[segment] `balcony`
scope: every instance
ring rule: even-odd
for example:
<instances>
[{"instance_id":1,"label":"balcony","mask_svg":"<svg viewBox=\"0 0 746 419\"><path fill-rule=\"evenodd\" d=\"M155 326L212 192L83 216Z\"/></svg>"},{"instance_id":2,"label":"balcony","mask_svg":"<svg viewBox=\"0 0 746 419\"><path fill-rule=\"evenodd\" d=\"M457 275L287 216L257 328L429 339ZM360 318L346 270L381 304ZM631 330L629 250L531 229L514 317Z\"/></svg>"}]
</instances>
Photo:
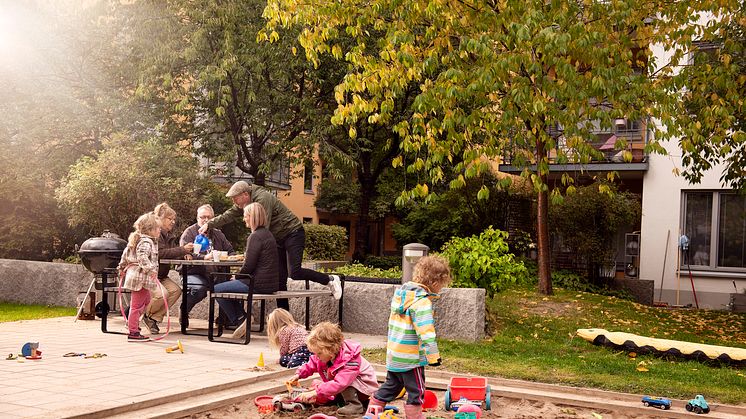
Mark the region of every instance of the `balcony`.
<instances>
[{"instance_id":1,"label":"balcony","mask_svg":"<svg viewBox=\"0 0 746 419\"><path fill-rule=\"evenodd\" d=\"M626 172L636 172L640 174L648 170L647 155L644 150L647 141L646 128L643 121L632 121L624 119L619 119L613 128L604 130L598 129L592 132L594 138L588 142L599 154L586 163L576 163L570 162L558 163L555 150L550 155L550 172L607 172L611 171ZM516 152L522 151L508 150L499 167L500 172L519 174L523 169L512 164ZM564 141L562 137L563 133L560 128L553 127L548 130L550 135L558 139L559 145L563 148ZM616 143L621 140L627 143L624 150L616 149ZM631 160L626 162L624 157L627 151L631 153ZM535 170L535 165L531 165L530 170Z\"/></svg>"}]
</instances>

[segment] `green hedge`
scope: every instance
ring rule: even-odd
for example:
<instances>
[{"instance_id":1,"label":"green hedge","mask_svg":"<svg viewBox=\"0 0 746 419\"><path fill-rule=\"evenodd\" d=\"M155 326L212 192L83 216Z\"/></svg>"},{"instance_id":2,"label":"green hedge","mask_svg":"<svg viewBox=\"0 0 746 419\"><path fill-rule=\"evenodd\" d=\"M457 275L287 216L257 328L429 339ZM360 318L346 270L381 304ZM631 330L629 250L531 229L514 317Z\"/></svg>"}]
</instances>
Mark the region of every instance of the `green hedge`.
<instances>
[{"instance_id":1,"label":"green hedge","mask_svg":"<svg viewBox=\"0 0 746 419\"><path fill-rule=\"evenodd\" d=\"M304 260L344 260L348 247L348 240L345 228L338 226L334 226L314 224L304 224L305 234L306 234Z\"/></svg>"}]
</instances>

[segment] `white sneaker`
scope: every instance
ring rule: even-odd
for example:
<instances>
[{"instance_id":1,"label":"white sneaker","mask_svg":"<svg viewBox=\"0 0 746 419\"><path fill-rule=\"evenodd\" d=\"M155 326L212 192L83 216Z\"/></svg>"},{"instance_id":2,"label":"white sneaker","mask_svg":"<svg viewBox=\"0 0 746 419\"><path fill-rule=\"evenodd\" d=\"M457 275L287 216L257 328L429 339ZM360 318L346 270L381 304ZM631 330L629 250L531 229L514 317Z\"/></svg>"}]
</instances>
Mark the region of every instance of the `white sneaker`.
<instances>
[{"instance_id":1,"label":"white sneaker","mask_svg":"<svg viewBox=\"0 0 746 419\"><path fill-rule=\"evenodd\" d=\"M335 299L338 300L342 297L342 290L341 281L338 275L329 275L330 279L328 285Z\"/></svg>"},{"instance_id":2,"label":"white sneaker","mask_svg":"<svg viewBox=\"0 0 746 419\"><path fill-rule=\"evenodd\" d=\"M246 334L247 321L245 320L241 325L236 328L231 337L231 338L236 339L244 338Z\"/></svg>"}]
</instances>

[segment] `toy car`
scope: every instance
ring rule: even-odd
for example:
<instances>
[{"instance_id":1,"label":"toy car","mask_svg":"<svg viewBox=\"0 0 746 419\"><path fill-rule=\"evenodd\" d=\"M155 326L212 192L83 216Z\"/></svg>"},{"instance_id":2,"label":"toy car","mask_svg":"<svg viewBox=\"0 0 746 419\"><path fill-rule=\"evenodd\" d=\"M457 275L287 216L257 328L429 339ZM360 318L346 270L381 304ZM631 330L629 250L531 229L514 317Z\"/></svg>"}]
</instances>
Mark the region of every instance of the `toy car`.
<instances>
[{"instance_id":1,"label":"toy car","mask_svg":"<svg viewBox=\"0 0 746 419\"><path fill-rule=\"evenodd\" d=\"M703 414L709 413L710 409L709 406L702 395L696 395L694 399L689 400L685 407L687 411L693 412L699 414L705 413Z\"/></svg>"},{"instance_id":2,"label":"toy car","mask_svg":"<svg viewBox=\"0 0 746 419\"><path fill-rule=\"evenodd\" d=\"M309 407L296 399L299 395L308 389L298 387L296 388L288 387L288 393L276 395L273 399L273 404L276 411L289 411L298 412L306 410Z\"/></svg>"},{"instance_id":3,"label":"toy car","mask_svg":"<svg viewBox=\"0 0 746 419\"><path fill-rule=\"evenodd\" d=\"M642 401L643 405L647 407L650 406L659 408L663 410L667 410L671 408L671 401L667 398L648 396L643 396Z\"/></svg>"}]
</instances>

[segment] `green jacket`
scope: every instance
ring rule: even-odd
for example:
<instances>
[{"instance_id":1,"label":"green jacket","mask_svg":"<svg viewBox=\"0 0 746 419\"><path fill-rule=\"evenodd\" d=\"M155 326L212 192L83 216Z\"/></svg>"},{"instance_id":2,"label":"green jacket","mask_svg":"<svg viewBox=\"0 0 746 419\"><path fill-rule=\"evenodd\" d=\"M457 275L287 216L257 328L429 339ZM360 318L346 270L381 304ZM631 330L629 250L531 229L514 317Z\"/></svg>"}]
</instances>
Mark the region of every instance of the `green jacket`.
<instances>
[{"instance_id":1,"label":"green jacket","mask_svg":"<svg viewBox=\"0 0 746 419\"><path fill-rule=\"evenodd\" d=\"M255 202L261 204L267 213L267 228L273 235L276 241L281 241L290 233L302 227L302 221L294 214L273 194L268 189L255 185L251 185L251 203ZM233 206L220 215L215 217L208 223L210 227L221 228L226 225L236 222L243 222L243 209L233 204Z\"/></svg>"}]
</instances>

